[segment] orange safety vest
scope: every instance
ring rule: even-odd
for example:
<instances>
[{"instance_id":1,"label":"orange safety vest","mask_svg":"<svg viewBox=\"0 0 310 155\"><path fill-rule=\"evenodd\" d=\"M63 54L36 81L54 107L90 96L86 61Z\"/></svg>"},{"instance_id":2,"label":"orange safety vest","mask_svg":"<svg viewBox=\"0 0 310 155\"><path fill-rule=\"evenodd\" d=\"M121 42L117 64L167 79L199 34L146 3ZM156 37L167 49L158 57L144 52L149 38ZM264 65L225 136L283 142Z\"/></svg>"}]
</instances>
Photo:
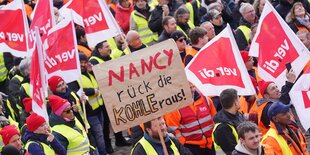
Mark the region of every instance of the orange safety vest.
<instances>
[{"instance_id":1,"label":"orange safety vest","mask_svg":"<svg viewBox=\"0 0 310 155\"><path fill-rule=\"evenodd\" d=\"M201 98L196 101L195 101L194 105L192 105L179 109L179 113L181 117L180 124L180 133L175 137L179 137L179 141L183 144L199 145L202 148L206 148L212 149L213 142L211 137L214 124L212 116L212 112L211 109L206 100L205 97L201 96Z\"/></svg>"},{"instance_id":2,"label":"orange safety vest","mask_svg":"<svg viewBox=\"0 0 310 155\"><path fill-rule=\"evenodd\" d=\"M239 97L240 101L240 109L238 111L243 114L249 113L251 107L248 106L250 106L248 102L246 100L244 96L241 96Z\"/></svg>"},{"instance_id":3,"label":"orange safety vest","mask_svg":"<svg viewBox=\"0 0 310 155\"><path fill-rule=\"evenodd\" d=\"M279 155L285 154L286 155L309 155L309 151L308 153L306 146L307 147L305 136L303 135L301 130L293 125L288 125L289 128L293 131L292 134L297 138L298 142L297 144L293 139L288 133L284 132L284 135L279 135L274 123L272 121L270 124L270 128L266 134L263 138L262 143L268 145L273 151L270 155L272 154ZM269 155L269 154L266 153L266 155Z\"/></svg>"},{"instance_id":4,"label":"orange safety vest","mask_svg":"<svg viewBox=\"0 0 310 155\"><path fill-rule=\"evenodd\" d=\"M254 113L258 115L258 127L260 128L263 135L267 132L269 127L264 127L266 126L262 123L261 119L263 111L263 110L268 103L271 104L271 102L266 102L258 106L256 103L256 101L251 108L250 111L250 113Z\"/></svg>"},{"instance_id":5,"label":"orange safety vest","mask_svg":"<svg viewBox=\"0 0 310 155\"><path fill-rule=\"evenodd\" d=\"M193 57L199 52L195 49L191 47L186 47L185 52L186 50L186 56L184 58L183 63L184 61L184 65L185 63L186 57L189 55Z\"/></svg>"}]
</instances>

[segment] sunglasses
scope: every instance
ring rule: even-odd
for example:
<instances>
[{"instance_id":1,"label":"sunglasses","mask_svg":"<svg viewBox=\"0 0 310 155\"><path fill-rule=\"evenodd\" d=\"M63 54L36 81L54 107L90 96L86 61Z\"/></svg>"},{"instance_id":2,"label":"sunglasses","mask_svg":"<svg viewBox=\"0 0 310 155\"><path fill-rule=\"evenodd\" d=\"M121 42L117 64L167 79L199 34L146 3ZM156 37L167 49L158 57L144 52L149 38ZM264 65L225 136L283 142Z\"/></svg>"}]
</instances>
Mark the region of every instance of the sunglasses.
<instances>
[{"instance_id":1,"label":"sunglasses","mask_svg":"<svg viewBox=\"0 0 310 155\"><path fill-rule=\"evenodd\" d=\"M176 41L181 42L185 41L185 38L183 38L179 39Z\"/></svg>"},{"instance_id":2,"label":"sunglasses","mask_svg":"<svg viewBox=\"0 0 310 155\"><path fill-rule=\"evenodd\" d=\"M73 111L73 107L70 107L70 108L64 111L64 112L69 113L72 111Z\"/></svg>"}]
</instances>

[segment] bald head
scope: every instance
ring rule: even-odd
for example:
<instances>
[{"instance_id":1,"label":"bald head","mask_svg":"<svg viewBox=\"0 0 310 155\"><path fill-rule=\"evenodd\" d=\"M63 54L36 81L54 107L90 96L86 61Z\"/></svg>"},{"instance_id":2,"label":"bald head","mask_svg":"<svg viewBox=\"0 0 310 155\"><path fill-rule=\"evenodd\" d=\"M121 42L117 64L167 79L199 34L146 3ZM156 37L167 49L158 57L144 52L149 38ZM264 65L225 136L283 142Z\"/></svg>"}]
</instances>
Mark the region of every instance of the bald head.
<instances>
[{"instance_id":1,"label":"bald head","mask_svg":"<svg viewBox=\"0 0 310 155\"><path fill-rule=\"evenodd\" d=\"M214 27L212 23L208 21L205 22L200 25L200 27L205 29L207 31L207 35L209 39L211 39L215 37L215 31Z\"/></svg>"},{"instance_id":2,"label":"bald head","mask_svg":"<svg viewBox=\"0 0 310 155\"><path fill-rule=\"evenodd\" d=\"M130 30L127 34L126 39L127 37L127 41L129 45L130 46L134 48L140 48L138 47L142 46L142 42L141 40L138 32L133 30Z\"/></svg>"}]
</instances>

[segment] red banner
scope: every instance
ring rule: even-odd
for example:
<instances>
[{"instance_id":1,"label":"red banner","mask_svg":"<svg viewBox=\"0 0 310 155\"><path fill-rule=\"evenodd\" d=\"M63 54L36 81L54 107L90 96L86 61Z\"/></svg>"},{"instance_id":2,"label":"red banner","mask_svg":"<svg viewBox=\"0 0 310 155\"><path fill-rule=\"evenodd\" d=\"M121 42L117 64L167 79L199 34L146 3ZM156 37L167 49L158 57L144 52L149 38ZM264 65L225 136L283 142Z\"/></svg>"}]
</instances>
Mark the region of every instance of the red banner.
<instances>
[{"instance_id":1,"label":"red banner","mask_svg":"<svg viewBox=\"0 0 310 155\"><path fill-rule=\"evenodd\" d=\"M26 56L27 52L27 36L29 29L28 30L28 25L24 9L23 2L20 0L16 0L1 8L0 9L0 20L1 18L0 26L0 51L3 52L11 52L13 55L21 57L22 56Z\"/></svg>"}]
</instances>

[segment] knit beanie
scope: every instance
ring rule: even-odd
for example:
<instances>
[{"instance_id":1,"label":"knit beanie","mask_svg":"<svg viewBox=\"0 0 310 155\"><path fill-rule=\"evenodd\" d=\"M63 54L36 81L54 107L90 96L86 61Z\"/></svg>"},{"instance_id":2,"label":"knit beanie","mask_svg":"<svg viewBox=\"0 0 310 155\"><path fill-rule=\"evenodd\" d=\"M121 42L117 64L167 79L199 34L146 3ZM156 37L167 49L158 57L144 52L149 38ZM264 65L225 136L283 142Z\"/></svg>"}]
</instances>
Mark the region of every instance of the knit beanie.
<instances>
[{"instance_id":1,"label":"knit beanie","mask_svg":"<svg viewBox=\"0 0 310 155\"><path fill-rule=\"evenodd\" d=\"M23 104L25 109L25 112L30 113L32 110L32 99L27 97L28 98L24 98L23 100Z\"/></svg>"},{"instance_id":2,"label":"knit beanie","mask_svg":"<svg viewBox=\"0 0 310 155\"><path fill-rule=\"evenodd\" d=\"M247 60L248 62L251 57L250 55L249 57L249 52L247 51L240 51L240 53L242 57L244 64L245 62L246 64Z\"/></svg>"},{"instance_id":3,"label":"knit beanie","mask_svg":"<svg viewBox=\"0 0 310 155\"><path fill-rule=\"evenodd\" d=\"M50 88L52 92L56 92L56 88L59 83L59 82L64 81L62 77L58 76L52 76L52 77L48 79L48 83L49 87Z\"/></svg>"},{"instance_id":4,"label":"knit beanie","mask_svg":"<svg viewBox=\"0 0 310 155\"><path fill-rule=\"evenodd\" d=\"M32 132L33 132L37 129L44 123L46 122L44 118L42 116L35 114L37 113L33 113L26 119L27 129Z\"/></svg>"},{"instance_id":5,"label":"knit beanie","mask_svg":"<svg viewBox=\"0 0 310 155\"><path fill-rule=\"evenodd\" d=\"M7 145L12 137L15 135L20 135L16 127L17 126L11 125L3 127L1 131L0 132L0 136L1 134L4 145Z\"/></svg>"},{"instance_id":6,"label":"knit beanie","mask_svg":"<svg viewBox=\"0 0 310 155\"><path fill-rule=\"evenodd\" d=\"M264 95L266 90L269 85L270 84L274 82L268 81L266 82L262 80L263 81L259 81L258 84L259 91L262 96Z\"/></svg>"},{"instance_id":7,"label":"knit beanie","mask_svg":"<svg viewBox=\"0 0 310 155\"><path fill-rule=\"evenodd\" d=\"M60 116L61 114L70 104L68 101L58 96L54 95L51 95L47 98L49 99L49 103L51 107L53 112L57 115Z\"/></svg>"}]
</instances>

